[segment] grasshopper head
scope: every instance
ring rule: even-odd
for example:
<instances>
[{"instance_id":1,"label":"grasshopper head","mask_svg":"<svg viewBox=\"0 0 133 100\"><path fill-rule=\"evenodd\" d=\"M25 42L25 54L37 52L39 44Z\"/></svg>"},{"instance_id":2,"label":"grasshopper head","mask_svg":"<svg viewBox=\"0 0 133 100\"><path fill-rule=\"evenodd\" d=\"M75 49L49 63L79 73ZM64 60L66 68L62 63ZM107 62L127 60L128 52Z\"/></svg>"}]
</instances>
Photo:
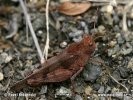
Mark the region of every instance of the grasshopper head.
<instances>
[{"instance_id":1,"label":"grasshopper head","mask_svg":"<svg viewBox=\"0 0 133 100\"><path fill-rule=\"evenodd\" d=\"M94 41L92 37L86 34L83 36L83 45L85 46L87 54L88 53L93 53L95 50L96 46Z\"/></svg>"}]
</instances>

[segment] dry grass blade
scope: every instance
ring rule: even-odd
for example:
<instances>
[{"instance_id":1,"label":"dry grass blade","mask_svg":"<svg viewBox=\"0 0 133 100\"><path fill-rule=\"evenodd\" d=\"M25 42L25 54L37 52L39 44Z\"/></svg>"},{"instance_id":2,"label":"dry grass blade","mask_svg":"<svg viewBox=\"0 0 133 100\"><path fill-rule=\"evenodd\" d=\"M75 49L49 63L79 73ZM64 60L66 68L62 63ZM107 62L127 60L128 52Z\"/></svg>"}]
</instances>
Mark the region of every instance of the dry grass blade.
<instances>
[{"instance_id":1,"label":"dry grass blade","mask_svg":"<svg viewBox=\"0 0 133 100\"><path fill-rule=\"evenodd\" d=\"M89 3L75 3L69 2L65 2L61 4L58 9L60 13L62 13L68 15L73 15L71 16L77 15L83 13L88 10L91 6L91 3L87 2Z\"/></svg>"}]
</instances>

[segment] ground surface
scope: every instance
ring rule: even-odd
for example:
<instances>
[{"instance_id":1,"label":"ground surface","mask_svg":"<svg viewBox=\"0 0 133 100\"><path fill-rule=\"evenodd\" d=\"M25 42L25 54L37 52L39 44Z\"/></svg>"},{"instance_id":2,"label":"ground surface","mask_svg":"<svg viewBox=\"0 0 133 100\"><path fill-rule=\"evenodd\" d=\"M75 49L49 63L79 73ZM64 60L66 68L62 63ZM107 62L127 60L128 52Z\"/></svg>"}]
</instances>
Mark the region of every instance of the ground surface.
<instances>
[{"instance_id":1,"label":"ground surface","mask_svg":"<svg viewBox=\"0 0 133 100\"><path fill-rule=\"evenodd\" d=\"M93 100L107 100L105 99L116 100L131 100L131 95L127 96L125 95L123 99L123 93L132 94L133 84L133 34L132 30L133 24L132 16L133 12L132 9L128 9L126 20L127 29L125 31L123 28L123 13L125 4L118 5L112 9L112 6L104 3L100 6L93 6L83 13L73 16L60 13L58 10L52 10L59 5L62 0L56 2L51 0L50 5L49 21L50 31L50 41L49 58L52 57L60 52L71 43L80 41L84 33L89 34L95 37L95 41L97 47L94 54L93 53L92 58L85 67L83 72L75 79L76 89L77 95L75 96L75 100ZM37 68L40 64L39 58L31 35L27 25L23 11L18 2L0 1L0 64L0 92L1 98L7 98L7 100L12 100L16 99L21 100L43 100L47 99L48 100L59 100L70 99L72 94L71 89L71 84L70 80L60 83L50 84L49 83L47 87L45 86L33 88L28 87L25 89L21 90L21 93L27 93L35 95L36 96L21 96L17 97L12 95L14 94L10 91L10 87L16 82L24 78L26 73ZM42 50L43 50L45 44L46 30L45 8L46 2L39 0L35 3L27 1L27 8L30 15L32 24ZM113 92L115 94L121 93L121 96L116 95L110 97L100 96L100 94L109 94L113 95ZM5 93L9 93L7 97ZM11 92L12 96L9 94ZM82 0L78 0L79 2ZM2 95L5 94L5 96Z\"/></svg>"}]
</instances>

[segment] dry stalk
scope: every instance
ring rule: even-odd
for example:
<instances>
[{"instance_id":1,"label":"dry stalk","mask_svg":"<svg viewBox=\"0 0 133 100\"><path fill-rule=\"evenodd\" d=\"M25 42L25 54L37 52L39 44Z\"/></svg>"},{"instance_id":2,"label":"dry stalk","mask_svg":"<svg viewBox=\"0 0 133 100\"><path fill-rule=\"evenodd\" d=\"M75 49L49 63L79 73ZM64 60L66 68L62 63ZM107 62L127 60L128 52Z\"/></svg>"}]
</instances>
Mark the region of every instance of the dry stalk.
<instances>
[{"instance_id":1,"label":"dry stalk","mask_svg":"<svg viewBox=\"0 0 133 100\"><path fill-rule=\"evenodd\" d=\"M46 7L46 25L47 33L46 42L43 54L43 57L44 55L46 60L48 56L49 42L49 6L50 0L47 0Z\"/></svg>"},{"instance_id":2,"label":"dry stalk","mask_svg":"<svg viewBox=\"0 0 133 100\"><path fill-rule=\"evenodd\" d=\"M43 60L44 61L43 55L39 45L38 40L33 29L33 27L30 20L29 13L28 15L27 10L23 1L24 0L19 0L20 4L22 8L27 22L32 36L37 50L38 54L40 58L41 64Z\"/></svg>"},{"instance_id":3,"label":"dry stalk","mask_svg":"<svg viewBox=\"0 0 133 100\"><path fill-rule=\"evenodd\" d=\"M112 79L118 84L125 88L125 89L127 92L128 94L129 91L127 87L119 82L109 73L109 75L111 78Z\"/></svg>"},{"instance_id":4,"label":"dry stalk","mask_svg":"<svg viewBox=\"0 0 133 100\"><path fill-rule=\"evenodd\" d=\"M128 30L127 25L127 12L129 11L133 4L133 1L130 1L125 7L123 13L123 24L122 22L123 28L122 26L123 30L123 31L127 31Z\"/></svg>"}]
</instances>

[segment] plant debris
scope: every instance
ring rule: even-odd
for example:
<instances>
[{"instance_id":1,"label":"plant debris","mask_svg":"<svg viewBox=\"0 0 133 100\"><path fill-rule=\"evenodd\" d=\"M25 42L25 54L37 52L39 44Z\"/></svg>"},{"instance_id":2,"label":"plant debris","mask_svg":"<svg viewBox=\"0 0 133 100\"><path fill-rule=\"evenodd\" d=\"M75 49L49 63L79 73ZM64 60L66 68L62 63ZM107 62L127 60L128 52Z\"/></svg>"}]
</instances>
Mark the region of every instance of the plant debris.
<instances>
[{"instance_id":1,"label":"plant debris","mask_svg":"<svg viewBox=\"0 0 133 100\"><path fill-rule=\"evenodd\" d=\"M59 7L58 9L60 13L62 13L68 15L72 15L72 16L81 14L88 10L91 6L91 3L87 2L89 3L77 3L67 2L63 2Z\"/></svg>"}]
</instances>

